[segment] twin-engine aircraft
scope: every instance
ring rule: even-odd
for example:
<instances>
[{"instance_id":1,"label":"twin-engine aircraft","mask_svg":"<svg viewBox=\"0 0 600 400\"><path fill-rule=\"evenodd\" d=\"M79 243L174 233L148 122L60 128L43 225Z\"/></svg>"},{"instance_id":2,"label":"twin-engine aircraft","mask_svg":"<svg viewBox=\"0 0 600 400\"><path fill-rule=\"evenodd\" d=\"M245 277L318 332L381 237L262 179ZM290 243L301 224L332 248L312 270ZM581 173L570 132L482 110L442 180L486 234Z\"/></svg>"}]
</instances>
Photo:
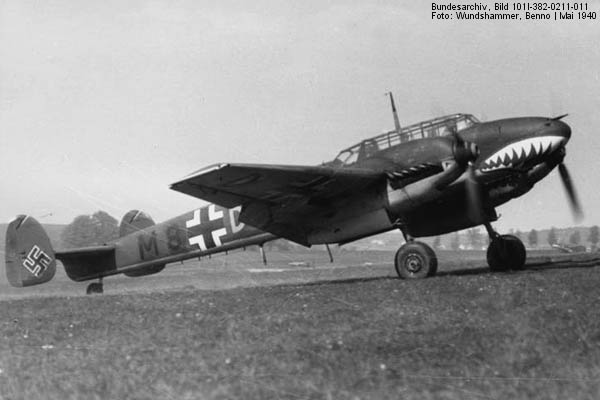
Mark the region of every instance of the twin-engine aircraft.
<instances>
[{"instance_id":1,"label":"twin-engine aircraft","mask_svg":"<svg viewBox=\"0 0 600 400\"><path fill-rule=\"evenodd\" d=\"M124 215L120 227L120 238L106 245L54 251L41 225L30 216L21 215L9 224L6 239L6 271L9 282L18 287L40 284L54 278L57 259L64 265L67 275L75 281L98 280L88 286L88 293L103 292L102 277L121 273L133 277L159 273L169 263L253 245L260 245L278 238L284 238L305 246L348 243L365 237L396 229L402 232L406 241L395 254L395 268L400 278L422 278L435 275L437 268L437 256L428 245L413 238L439 235L479 225L485 225L490 238L487 259L491 271L518 270L524 267L526 252L523 243L515 236L498 234L490 224L497 220L496 207L526 193L557 166L575 215L581 217L581 208L563 160L572 129L561 118L525 117L483 122L468 114L454 114L403 127L399 124L393 98L390 94L395 124L394 130L365 140L340 152L334 160L317 166L237 164L218 164L198 171L171 185L171 189L214 203L156 225L146 213L134 210Z\"/></svg>"}]
</instances>

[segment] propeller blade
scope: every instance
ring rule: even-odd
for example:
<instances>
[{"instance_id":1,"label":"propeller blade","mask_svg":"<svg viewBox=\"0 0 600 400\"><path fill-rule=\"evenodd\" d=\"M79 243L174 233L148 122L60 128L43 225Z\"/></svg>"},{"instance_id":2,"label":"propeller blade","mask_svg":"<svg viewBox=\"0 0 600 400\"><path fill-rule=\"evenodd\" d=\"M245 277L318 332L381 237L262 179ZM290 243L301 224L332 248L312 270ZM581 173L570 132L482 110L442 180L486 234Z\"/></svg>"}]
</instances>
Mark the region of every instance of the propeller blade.
<instances>
[{"instance_id":1,"label":"propeller blade","mask_svg":"<svg viewBox=\"0 0 600 400\"><path fill-rule=\"evenodd\" d=\"M583 217L583 212L580 204L571 178L566 166L562 162L558 166L559 173L568 197L572 212L576 221L579 222Z\"/></svg>"},{"instance_id":2,"label":"propeller blade","mask_svg":"<svg viewBox=\"0 0 600 400\"><path fill-rule=\"evenodd\" d=\"M474 167L472 163L470 163L467 168L466 190L468 210L469 218L474 221L479 221L481 218L483 212L482 208L483 208L481 196L481 191L475 175Z\"/></svg>"}]
</instances>

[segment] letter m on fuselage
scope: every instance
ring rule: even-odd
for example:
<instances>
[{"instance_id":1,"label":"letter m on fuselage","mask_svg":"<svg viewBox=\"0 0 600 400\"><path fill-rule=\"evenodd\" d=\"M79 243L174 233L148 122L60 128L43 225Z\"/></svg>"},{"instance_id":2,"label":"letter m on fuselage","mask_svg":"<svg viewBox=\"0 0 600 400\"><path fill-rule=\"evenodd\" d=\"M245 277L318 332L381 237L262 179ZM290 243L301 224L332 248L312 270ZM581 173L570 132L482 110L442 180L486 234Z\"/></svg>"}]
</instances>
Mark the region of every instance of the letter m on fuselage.
<instances>
[{"instance_id":1,"label":"letter m on fuselage","mask_svg":"<svg viewBox=\"0 0 600 400\"><path fill-rule=\"evenodd\" d=\"M154 258L159 255L156 232L152 232L151 234L147 233L140 234L138 237L138 243L139 253L141 260L145 260Z\"/></svg>"}]
</instances>

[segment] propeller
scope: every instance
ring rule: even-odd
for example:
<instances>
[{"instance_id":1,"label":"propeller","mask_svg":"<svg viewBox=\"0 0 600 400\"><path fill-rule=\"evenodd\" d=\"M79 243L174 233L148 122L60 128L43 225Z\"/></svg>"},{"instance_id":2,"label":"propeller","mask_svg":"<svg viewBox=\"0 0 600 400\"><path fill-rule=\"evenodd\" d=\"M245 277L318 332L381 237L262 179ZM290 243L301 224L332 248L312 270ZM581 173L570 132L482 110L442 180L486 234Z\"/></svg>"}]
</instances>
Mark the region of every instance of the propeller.
<instances>
[{"instance_id":1,"label":"propeller","mask_svg":"<svg viewBox=\"0 0 600 400\"><path fill-rule=\"evenodd\" d=\"M466 142L463 138L459 136L455 127L451 134L455 141L453 151L454 157L457 163L464 167L464 166L468 166L471 162L475 161L479 155L479 148L475 143L471 142Z\"/></svg>"},{"instance_id":2,"label":"propeller","mask_svg":"<svg viewBox=\"0 0 600 400\"><path fill-rule=\"evenodd\" d=\"M481 197L481 190L478 182L476 178L474 164L470 162L466 170L466 182L465 180L466 189L468 212L469 218L474 221L478 221L481 220L483 212L483 205Z\"/></svg>"},{"instance_id":3,"label":"propeller","mask_svg":"<svg viewBox=\"0 0 600 400\"><path fill-rule=\"evenodd\" d=\"M475 221L480 221L483 213L483 204L481 196L481 189L477 180L475 172L475 167L474 163L479 155L479 149L475 143L465 142L455 130L452 134L456 141L455 153L455 157L459 163L464 163L465 167L466 177L465 185L466 187L467 203L469 218Z\"/></svg>"},{"instance_id":4,"label":"propeller","mask_svg":"<svg viewBox=\"0 0 600 400\"><path fill-rule=\"evenodd\" d=\"M580 222L583 218L583 212L577 196L573 182L565 164L561 161L558 165L558 170L568 198L569 203L575 222ZM560 113L563 109L560 98L551 88L549 99L550 97L552 115L558 115L550 119L553 121L558 121L569 115L566 113ZM564 158L564 149L561 154Z\"/></svg>"},{"instance_id":5,"label":"propeller","mask_svg":"<svg viewBox=\"0 0 600 400\"><path fill-rule=\"evenodd\" d=\"M570 205L574 218L576 222L580 222L583 217L583 212L576 193L573 182L565 164L561 162L558 166L558 170L569 201Z\"/></svg>"}]
</instances>

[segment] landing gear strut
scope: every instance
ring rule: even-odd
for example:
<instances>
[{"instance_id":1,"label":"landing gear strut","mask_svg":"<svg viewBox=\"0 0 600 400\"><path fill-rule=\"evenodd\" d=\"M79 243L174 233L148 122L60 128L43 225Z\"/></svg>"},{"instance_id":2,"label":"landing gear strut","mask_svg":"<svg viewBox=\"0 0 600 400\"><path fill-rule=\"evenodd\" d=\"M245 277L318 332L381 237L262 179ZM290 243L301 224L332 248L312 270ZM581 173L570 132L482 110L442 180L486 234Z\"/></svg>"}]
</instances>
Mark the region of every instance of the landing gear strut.
<instances>
[{"instance_id":1,"label":"landing gear strut","mask_svg":"<svg viewBox=\"0 0 600 400\"><path fill-rule=\"evenodd\" d=\"M437 271L437 258L433 250L427 244L409 239L397 252L395 258L395 269L401 279L419 279L435 275Z\"/></svg>"},{"instance_id":2,"label":"landing gear strut","mask_svg":"<svg viewBox=\"0 0 600 400\"><path fill-rule=\"evenodd\" d=\"M428 277L435 275L437 271L437 258L433 249L424 243L416 241L410 236L403 231L406 242L397 252L395 258L395 268L400 278L407 279L416 279ZM490 268L493 272L512 270L521 270L525 268L526 252L525 247L520 239L513 235L499 235L492 227L490 223L484 223L490 239L490 244L487 250L487 261Z\"/></svg>"},{"instance_id":3,"label":"landing gear strut","mask_svg":"<svg viewBox=\"0 0 600 400\"><path fill-rule=\"evenodd\" d=\"M100 281L91 283L87 286L86 293L86 294L90 295L91 294L102 294L103 292L103 285L102 278L99 278L99 280Z\"/></svg>"},{"instance_id":4,"label":"landing gear strut","mask_svg":"<svg viewBox=\"0 0 600 400\"><path fill-rule=\"evenodd\" d=\"M526 251L522 242L518 237L511 235L500 235L494 231L490 224L488 223L485 225L491 240L487 252L487 261L490 268L493 272L512 270L520 270L524 269L526 257Z\"/></svg>"}]
</instances>

